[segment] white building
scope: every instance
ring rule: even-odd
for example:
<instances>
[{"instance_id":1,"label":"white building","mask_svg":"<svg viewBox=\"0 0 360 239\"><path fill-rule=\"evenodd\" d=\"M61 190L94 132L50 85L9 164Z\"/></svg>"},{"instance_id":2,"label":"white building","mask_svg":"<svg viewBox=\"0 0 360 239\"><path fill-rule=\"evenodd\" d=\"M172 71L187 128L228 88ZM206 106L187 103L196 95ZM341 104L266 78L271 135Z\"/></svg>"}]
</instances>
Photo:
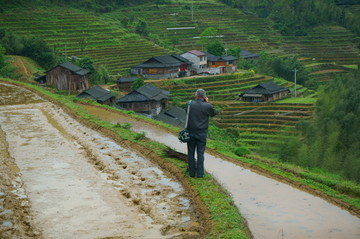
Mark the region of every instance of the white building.
<instances>
[{"instance_id":1,"label":"white building","mask_svg":"<svg viewBox=\"0 0 360 239\"><path fill-rule=\"evenodd\" d=\"M207 71L208 66L207 63L207 54L203 52L196 50L192 50L182 54L180 55L185 58L194 63L192 66L192 67L196 74L198 74Z\"/></svg>"}]
</instances>

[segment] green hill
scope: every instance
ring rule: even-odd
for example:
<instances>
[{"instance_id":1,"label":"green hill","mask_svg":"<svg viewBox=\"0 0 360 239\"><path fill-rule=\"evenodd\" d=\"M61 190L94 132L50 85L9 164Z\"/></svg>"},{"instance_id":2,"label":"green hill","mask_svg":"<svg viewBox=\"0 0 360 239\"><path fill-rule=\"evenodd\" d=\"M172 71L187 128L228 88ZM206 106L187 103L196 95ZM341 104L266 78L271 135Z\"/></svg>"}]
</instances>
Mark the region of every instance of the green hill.
<instances>
[{"instance_id":1,"label":"green hill","mask_svg":"<svg viewBox=\"0 0 360 239\"><path fill-rule=\"evenodd\" d=\"M100 8L100 1L88 1L99 8L97 12L66 7L54 7L47 1L47 7L39 7L39 1L31 1L26 4L27 8L17 6L3 10L0 16L0 29L7 29L21 36L39 37L45 40L66 56L89 56L99 65L105 66L113 76L128 75L131 67L142 62L152 56L166 54L176 51L165 49L174 47L182 51L193 49L204 49L197 42L202 31L209 27L214 27L218 33L217 39L221 40L227 48L234 46L257 53L264 51L286 56L291 55L298 55L312 75L320 81L326 81L339 72L343 72L355 67L360 60L359 43L359 37L348 30L333 23L318 26L309 31L306 36L282 36L279 30L274 29L274 22L267 18L261 18L254 14L237 9L215 0L201 0L197 1L182 0L178 1L135 1L131 4L125 1L112 1ZM144 21L147 38L156 42L156 44L136 34L139 20ZM327 68L312 68L316 64L325 64ZM350 8L344 4L344 8L357 12L353 4ZM81 4L70 3L78 8ZM62 3L65 1L56 1Z\"/></svg>"},{"instance_id":2,"label":"green hill","mask_svg":"<svg viewBox=\"0 0 360 239\"><path fill-rule=\"evenodd\" d=\"M139 35L130 33L118 25L109 23L94 15L79 10L68 8L50 8L26 9L14 9L5 13L0 14L0 29L6 29L20 36L33 37L38 37L43 39L56 49L68 57L73 56L81 57L86 55L93 59L96 64L105 66L113 75L125 75L129 74L129 68L145 60L154 55L168 54L169 50L162 48L147 40L141 38Z\"/></svg>"}]
</instances>

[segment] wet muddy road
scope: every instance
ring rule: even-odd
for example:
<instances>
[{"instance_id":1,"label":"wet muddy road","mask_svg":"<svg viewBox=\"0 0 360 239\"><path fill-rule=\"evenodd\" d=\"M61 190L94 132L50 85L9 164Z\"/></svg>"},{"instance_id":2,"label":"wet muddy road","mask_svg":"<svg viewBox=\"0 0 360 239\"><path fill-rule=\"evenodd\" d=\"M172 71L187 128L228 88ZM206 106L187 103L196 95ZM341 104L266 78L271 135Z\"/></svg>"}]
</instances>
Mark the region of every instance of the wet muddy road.
<instances>
[{"instance_id":1,"label":"wet muddy road","mask_svg":"<svg viewBox=\"0 0 360 239\"><path fill-rule=\"evenodd\" d=\"M117 144L111 140L77 122L58 107L19 87L0 83L0 143L1 147L0 160L1 172L4 179L0 184L0 236L14 238L171 238L175 236L198 235L197 218L182 185L147 159ZM20 207L27 207L19 213Z\"/></svg>"},{"instance_id":2,"label":"wet muddy road","mask_svg":"<svg viewBox=\"0 0 360 239\"><path fill-rule=\"evenodd\" d=\"M236 205L247 220L251 231L256 239L303 239L307 238L320 239L360 239L360 219L352 215L348 212L338 207L331 204L324 200L294 188L288 185L260 175L214 156L207 154L205 156L205 169L215 177L232 195ZM165 130L140 121L135 120L126 116L111 112L91 106L83 106L91 113L108 121L114 123L131 123L133 131L142 132L146 132L147 137L169 146L180 152L186 153L186 146L178 141L176 137Z\"/></svg>"}]
</instances>

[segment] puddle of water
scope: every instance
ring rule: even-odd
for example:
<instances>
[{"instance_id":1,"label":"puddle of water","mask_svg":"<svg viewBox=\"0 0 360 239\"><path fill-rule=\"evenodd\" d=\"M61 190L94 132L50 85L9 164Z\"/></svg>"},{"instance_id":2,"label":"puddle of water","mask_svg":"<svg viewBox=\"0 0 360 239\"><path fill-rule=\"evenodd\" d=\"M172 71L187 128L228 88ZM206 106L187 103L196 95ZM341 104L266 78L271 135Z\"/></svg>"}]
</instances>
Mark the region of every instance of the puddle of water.
<instances>
[{"instance_id":1,"label":"puddle of water","mask_svg":"<svg viewBox=\"0 0 360 239\"><path fill-rule=\"evenodd\" d=\"M43 102L43 99L39 96L28 90L21 87L16 86L3 83L0 82L0 106L3 105L16 105L21 104L38 103Z\"/></svg>"},{"instance_id":2,"label":"puddle of water","mask_svg":"<svg viewBox=\"0 0 360 239\"><path fill-rule=\"evenodd\" d=\"M206 153L205 158L205 168L210 173L231 193L236 205L247 220L251 231L256 239L306 239L304 238L324 239L333 238L360 239L360 219L341 209L321 199L287 185L266 177L257 174L226 161L220 159ZM119 114L95 107L91 106L83 106L88 112L112 123L131 123L134 131L139 132L144 131L148 137L175 149L180 152L186 153L186 144L182 144L178 141L177 137L161 129L146 123L137 121Z\"/></svg>"}]
</instances>

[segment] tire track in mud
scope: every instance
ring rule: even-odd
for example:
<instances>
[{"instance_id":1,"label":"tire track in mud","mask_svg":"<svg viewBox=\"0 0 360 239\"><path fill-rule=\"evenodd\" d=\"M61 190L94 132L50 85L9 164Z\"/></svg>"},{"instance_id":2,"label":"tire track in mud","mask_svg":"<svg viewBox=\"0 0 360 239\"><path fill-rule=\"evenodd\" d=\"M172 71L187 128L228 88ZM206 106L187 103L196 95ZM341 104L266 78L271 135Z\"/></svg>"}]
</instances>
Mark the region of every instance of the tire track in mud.
<instances>
[{"instance_id":1,"label":"tire track in mud","mask_svg":"<svg viewBox=\"0 0 360 239\"><path fill-rule=\"evenodd\" d=\"M6 134L6 140L9 145L9 153L19 167L21 177L24 183L24 195L28 197L32 207L24 214L29 217L33 216L35 226L29 226L33 231L29 230L28 237L40 238L40 233L36 233L36 227L40 228L42 235L46 238L87 238L110 237L137 238L190 238L199 236L200 225L182 186L152 163L147 160L124 148L96 132L82 125L65 113L58 107L50 103L33 104L12 106L0 106L0 127ZM9 175L9 171L2 167Z\"/></svg>"}]
</instances>

